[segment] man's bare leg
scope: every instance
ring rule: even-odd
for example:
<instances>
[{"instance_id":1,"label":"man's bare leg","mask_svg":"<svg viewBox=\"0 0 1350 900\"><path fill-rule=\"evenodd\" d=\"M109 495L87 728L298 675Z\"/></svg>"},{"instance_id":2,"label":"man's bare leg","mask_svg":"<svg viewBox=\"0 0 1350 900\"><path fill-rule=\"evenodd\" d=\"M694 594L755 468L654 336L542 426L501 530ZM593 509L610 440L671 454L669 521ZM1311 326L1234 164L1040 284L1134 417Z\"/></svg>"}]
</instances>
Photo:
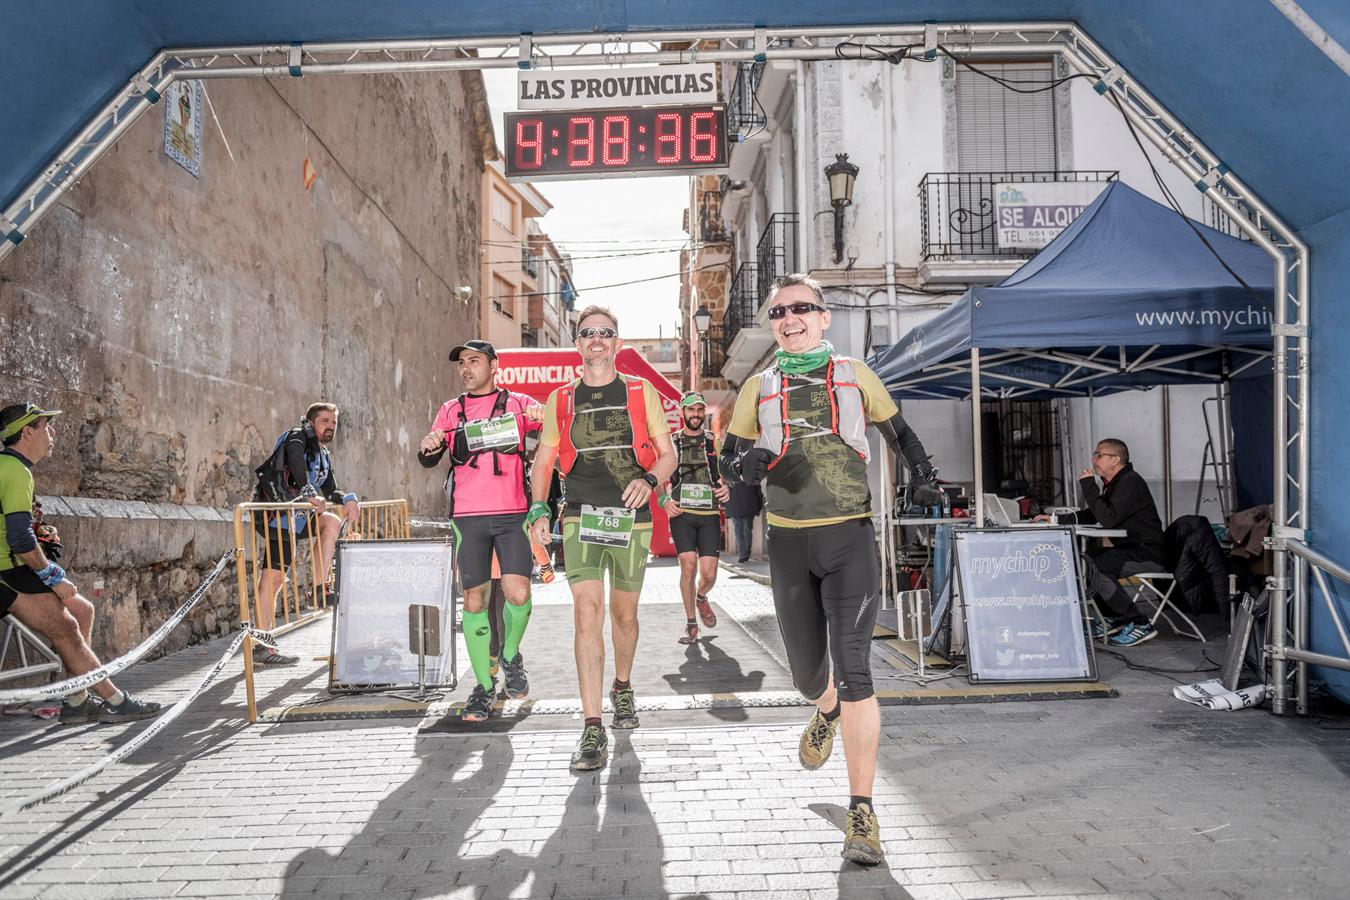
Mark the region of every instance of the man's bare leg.
<instances>
[{"instance_id":1,"label":"man's bare leg","mask_svg":"<svg viewBox=\"0 0 1350 900\"><path fill-rule=\"evenodd\" d=\"M580 694L584 718L599 718L602 714L602 694L605 659L604 634L604 583L600 580L572 583L571 587L574 603L574 625L575 629L574 648ZM631 670L632 654L630 649L628 663ZM616 657L618 650L618 638L616 633Z\"/></svg>"},{"instance_id":2,"label":"man's bare leg","mask_svg":"<svg viewBox=\"0 0 1350 900\"><path fill-rule=\"evenodd\" d=\"M66 670L72 677L84 674L102 665L89 646L80 622L67 605L53 594L29 594L19 593L9 611L25 625L46 637L61 660ZM92 690L105 700L118 698L118 691L110 681L105 679L92 686ZM88 605L90 621L92 621L92 605L77 593L72 600Z\"/></svg>"}]
</instances>

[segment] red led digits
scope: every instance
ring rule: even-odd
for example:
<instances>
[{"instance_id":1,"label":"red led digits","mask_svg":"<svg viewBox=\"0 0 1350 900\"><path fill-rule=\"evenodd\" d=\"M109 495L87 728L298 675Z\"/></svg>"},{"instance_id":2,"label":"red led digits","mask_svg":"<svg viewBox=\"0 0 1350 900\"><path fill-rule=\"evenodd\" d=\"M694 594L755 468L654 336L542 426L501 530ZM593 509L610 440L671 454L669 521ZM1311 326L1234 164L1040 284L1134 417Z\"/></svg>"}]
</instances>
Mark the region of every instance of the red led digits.
<instances>
[{"instance_id":1,"label":"red led digits","mask_svg":"<svg viewBox=\"0 0 1350 900\"><path fill-rule=\"evenodd\" d=\"M602 149L602 163L607 166L627 165L630 156L629 145L630 119L627 115L613 115L603 118L602 131L603 138Z\"/></svg>"},{"instance_id":2,"label":"red led digits","mask_svg":"<svg viewBox=\"0 0 1350 900\"><path fill-rule=\"evenodd\" d=\"M543 145L542 141L543 127L542 122L537 119L523 119L516 122L515 137L515 163L517 168L523 170L540 168L543 161ZM534 137L528 137L526 132L532 132Z\"/></svg>"},{"instance_id":3,"label":"red led digits","mask_svg":"<svg viewBox=\"0 0 1350 900\"><path fill-rule=\"evenodd\" d=\"M573 167L584 167L593 166L595 159L595 121L592 117L578 116L570 118L568 130L568 166ZM585 152L583 156L579 151L579 147Z\"/></svg>"},{"instance_id":4,"label":"red led digits","mask_svg":"<svg viewBox=\"0 0 1350 900\"><path fill-rule=\"evenodd\" d=\"M714 162L717 158L717 123L716 114L712 112L695 112L690 117L690 161L697 163ZM704 149L700 149L701 144Z\"/></svg>"},{"instance_id":5,"label":"red led digits","mask_svg":"<svg viewBox=\"0 0 1350 900\"><path fill-rule=\"evenodd\" d=\"M681 148L682 124L680 114L676 113L663 113L657 115L655 121L656 145L655 162L659 164L678 164L681 160Z\"/></svg>"}]
</instances>

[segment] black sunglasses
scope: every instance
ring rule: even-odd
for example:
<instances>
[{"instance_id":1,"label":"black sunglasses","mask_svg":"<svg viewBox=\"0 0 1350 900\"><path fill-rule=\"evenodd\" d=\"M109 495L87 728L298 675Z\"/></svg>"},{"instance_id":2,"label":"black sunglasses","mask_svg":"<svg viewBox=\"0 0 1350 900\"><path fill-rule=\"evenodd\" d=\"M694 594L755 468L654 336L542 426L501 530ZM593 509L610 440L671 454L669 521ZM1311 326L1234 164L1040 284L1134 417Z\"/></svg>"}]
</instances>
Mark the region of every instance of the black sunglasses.
<instances>
[{"instance_id":1,"label":"black sunglasses","mask_svg":"<svg viewBox=\"0 0 1350 900\"><path fill-rule=\"evenodd\" d=\"M777 320L784 318L789 310L796 315L801 316L813 312L818 312L822 313L828 311L825 307L811 302L803 301L794 303L771 306L768 310L768 319Z\"/></svg>"},{"instance_id":2,"label":"black sunglasses","mask_svg":"<svg viewBox=\"0 0 1350 900\"><path fill-rule=\"evenodd\" d=\"M578 329L577 334L578 339L589 339L598 337L604 339L611 339L618 336L617 330L609 327L587 327Z\"/></svg>"}]
</instances>

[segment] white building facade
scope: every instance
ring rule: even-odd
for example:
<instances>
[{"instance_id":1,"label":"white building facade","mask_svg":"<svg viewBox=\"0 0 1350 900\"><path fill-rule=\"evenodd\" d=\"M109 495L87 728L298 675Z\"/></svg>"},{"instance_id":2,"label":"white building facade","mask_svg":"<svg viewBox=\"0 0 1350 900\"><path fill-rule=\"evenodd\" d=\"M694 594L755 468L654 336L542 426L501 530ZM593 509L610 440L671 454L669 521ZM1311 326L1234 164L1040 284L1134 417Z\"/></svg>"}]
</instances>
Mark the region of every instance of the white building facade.
<instances>
[{"instance_id":1,"label":"white building facade","mask_svg":"<svg viewBox=\"0 0 1350 900\"><path fill-rule=\"evenodd\" d=\"M769 287L779 274L807 271L825 285L834 320L827 336L838 352L864 359L943 310L971 284L995 284L1036 253L1034 248L1001 244L995 219L996 183L1081 183L1066 190L1092 196L1116 178L1163 203L1148 162L1115 107L1082 78L1037 91L1071 73L1060 59L979 64L980 71L1020 85L1019 93L945 57L934 60L746 63L724 66L731 131L739 134L721 190L721 213L731 251L731 281L719 332L724 358L721 374L734 386L769 364L774 346L764 309ZM1021 481L1042 505L1077 504L1076 473L1089 464L1094 440L1109 436L1126 440L1165 517L1163 391L1156 389L1087 400L985 402L985 490L995 490L1001 481ZM1195 511L1207 433L1204 416L1217 425L1213 387L1172 387L1169 393L1173 517ZM922 438L945 480L974 483L969 402L925 400L903 402L903 412ZM1149 146L1154 165L1188 216L1222 229L1211 204ZM835 214L824 169L841 153L858 168L851 205L842 209L842 254L836 259ZM1217 517L1219 505L1213 469L1205 471L1199 511Z\"/></svg>"}]
</instances>

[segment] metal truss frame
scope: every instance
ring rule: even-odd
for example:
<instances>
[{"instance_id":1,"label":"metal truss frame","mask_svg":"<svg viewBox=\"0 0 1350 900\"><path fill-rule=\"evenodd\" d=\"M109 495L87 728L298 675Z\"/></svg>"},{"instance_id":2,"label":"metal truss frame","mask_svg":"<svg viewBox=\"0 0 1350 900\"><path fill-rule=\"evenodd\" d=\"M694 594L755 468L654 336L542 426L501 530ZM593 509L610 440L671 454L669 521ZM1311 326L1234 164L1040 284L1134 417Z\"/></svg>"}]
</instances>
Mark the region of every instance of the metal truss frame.
<instances>
[{"instance_id":1,"label":"metal truss frame","mask_svg":"<svg viewBox=\"0 0 1350 900\"><path fill-rule=\"evenodd\" d=\"M961 59L1060 54L1076 71L1095 77L1097 92L1115 101L1137 130L1273 259L1277 297L1274 326L1275 414L1274 574L1268 579L1274 622L1292 621L1292 647L1285 627L1272 629L1272 711L1284 715L1290 692L1289 663L1293 661L1299 712L1306 708L1308 578L1306 558L1291 554L1288 542L1308 539L1309 407L1309 257L1307 245L1224 163L1077 25L1070 23L911 24L798 28L752 28L598 34L594 33L227 46L157 52L0 214L0 258L4 257L175 80L450 71L460 69L531 68L783 60L822 61L903 52L912 58L934 60L940 49ZM1319 656L1315 663L1350 669L1350 659L1332 663ZM841 55L836 48L843 41L850 52Z\"/></svg>"}]
</instances>

